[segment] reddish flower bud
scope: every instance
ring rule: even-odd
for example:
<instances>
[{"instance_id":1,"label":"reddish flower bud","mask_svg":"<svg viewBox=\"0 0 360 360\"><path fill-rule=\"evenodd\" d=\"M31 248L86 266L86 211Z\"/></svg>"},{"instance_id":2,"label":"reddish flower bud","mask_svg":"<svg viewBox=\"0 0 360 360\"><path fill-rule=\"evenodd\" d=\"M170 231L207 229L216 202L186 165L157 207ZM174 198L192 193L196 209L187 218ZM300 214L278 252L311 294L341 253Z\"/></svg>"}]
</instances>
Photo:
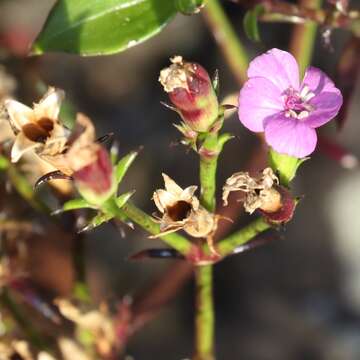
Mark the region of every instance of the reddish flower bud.
<instances>
[{"instance_id":1,"label":"reddish flower bud","mask_svg":"<svg viewBox=\"0 0 360 360\"><path fill-rule=\"evenodd\" d=\"M200 64L184 62L181 56L177 56L171 59L172 64L167 68L163 69L160 74L159 80L163 86L165 91L169 93L169 97L184 121L192 130L199 132L207 132L218 117L218 100L210 78L206 70Z\"/></svg>"},{"instance_id":2,"label":"reddish flower bud","mask_svg":"<svg viewBox=\"0 0 360 360\"><path fill-rule=\"evenodd\" d=\"M88 202L94 204L101 204L111 196L116 188L114 178L113 169L108 152L101 146L99 146L94 155L94 161L73 173L74 180L79 191Z\"/></svg>"},{"instance_id":3,"label":"reddish flower bud","mask_svg":"<svg viewBox=\"0 0 360 360\"><path fill-rule=\"evenodd\" d=\"M295 200L287 189L281 186L273 186L274 191L280 196L274 196L274 204L277 203L277 206L273 206L272 208L268 207L269 208L263 207L259 209L262 214L270 223L275 224L282 224L287 222L291 220L293 216L296 204Z\"/></svg>"}]
</instances>

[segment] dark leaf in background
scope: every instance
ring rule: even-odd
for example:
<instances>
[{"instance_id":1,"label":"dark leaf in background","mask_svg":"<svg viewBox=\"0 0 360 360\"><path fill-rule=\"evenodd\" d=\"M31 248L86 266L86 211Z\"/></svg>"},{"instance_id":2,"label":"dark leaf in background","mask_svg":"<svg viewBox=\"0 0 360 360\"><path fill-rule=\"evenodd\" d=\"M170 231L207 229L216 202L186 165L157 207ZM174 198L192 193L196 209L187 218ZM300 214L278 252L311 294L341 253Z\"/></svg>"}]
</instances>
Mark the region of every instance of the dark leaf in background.
<instances>
[{"instance_id":1,"label":"dark leaf in background","mask_svg":"<svg viewBox=\"0 0 360 360\"><path fill-rule=\"evenodd\" d=\"M140 260L152 258L165 259L184 259L184 256L174 249L168 248L164 249L149 249L143 250L134 254L130 256L129 260Z\"/></svg>"},{"instance_id":2,"label":"dark leaf in background","mask_svg":"<svg viewBox=\"0 0 360 360\"><path fill-rule=\"evenodd\" d=\"M341 130L346 122L348 115L349 106L351 102L353 95L355 85L359 74L360 66L360 38L352 37L348 42L343 51L337 66L336 84L340 89L343 95L343 104L337 117L337 121L338 129Z\"/></svg>"},{"instance_id":3,"label":"dark leaf in background","mask_svg":"<svg viewBox=\"0 0 360 360\"><path fill-rule=\"evenodd\" d=\"M68 52L83 55L101 55L117 53L140 43L146 40L161 31L164 26L175 16L176 12L174 1L164 0L86 0L59 0L52 9L42 30L32 46L31 54L41 54L52 51Z\"/></svg>"}]
</instances>

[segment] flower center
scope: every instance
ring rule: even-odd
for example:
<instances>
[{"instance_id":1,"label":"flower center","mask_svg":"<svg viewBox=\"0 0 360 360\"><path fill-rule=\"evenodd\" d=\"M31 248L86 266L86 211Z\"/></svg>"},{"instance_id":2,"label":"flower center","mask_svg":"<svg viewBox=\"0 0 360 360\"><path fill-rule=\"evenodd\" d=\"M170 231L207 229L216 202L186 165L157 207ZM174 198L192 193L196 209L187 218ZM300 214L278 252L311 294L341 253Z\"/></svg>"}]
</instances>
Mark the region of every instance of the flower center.
<instances>
[{"instance_id":1,"label":"flower center","mask_svg":"<svg viewBox=\"0 0 360 360\"><path fill-rule=\"evenodd\" d=\"M42 118L40 120L26 124L22 127L22 130L25 136L30 140L34 142L46 143L47 138L51 135L51 131L53 130L54 125L52 120L48 118Z\"/></svg>"},{"instance_id":2,"label":"flower center","mask_svg":"<svg viewBox=\"0 0 360 360\"><path fill-rule=\"evenodd\" d=\"M305 85L300 92L297 91L291 87L286 90L284 94L285 116L294 118L300 120L307 118L314 109L313 105L309 104L309 101L316 95L310 91L309 87Z\"/></svg>"},{"instance_id":3,"label":"flower center","mask_svg":"<svg viewBox=\"0 0 360 360\"><path fill-rule=\"evenodd\" d=\"M182 200L177 202L172 206L167 208L167 213L170 218L174 221L181 221L187 218L192 208L190 204L187 202Z\"/></svg>"}]
</instances>

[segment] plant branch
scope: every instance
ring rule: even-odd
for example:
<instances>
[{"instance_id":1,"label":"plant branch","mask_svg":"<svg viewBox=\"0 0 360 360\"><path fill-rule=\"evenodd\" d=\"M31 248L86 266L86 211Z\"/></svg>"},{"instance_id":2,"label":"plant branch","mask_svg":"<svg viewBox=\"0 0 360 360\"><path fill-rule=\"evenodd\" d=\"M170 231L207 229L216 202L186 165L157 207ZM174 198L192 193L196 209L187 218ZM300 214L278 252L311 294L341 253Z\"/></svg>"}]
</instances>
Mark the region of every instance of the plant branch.
<instances>
[{"instance_id":1,"label":"plant branch","mask_svg":"<svg viewBox=\"0 0 360 360\"><path fill-rule=\"evenodd\" d=\"M152 235L156 235L160 234L160 228L159 224L154 221L153 218L129 202L127 202L121 209L117 209L116 217L123 219L123 215L126 215L129 219L137 224ZM181 253L186 256L191 253L194 246L189 240L182 236L173 232L172 234L163 235L159 236L164 242Z\"/></svg>"},{"instance_id":2,"label":"plant branch","mask_svg":"<svg viewBox=\"0 0 360 360\"><path fill-rule=\"evenodd\" d=\"M193 359L196 360L214 360L214 325L215 321L214 316L213 291L213 265L208 265L206 266L198 266L195 271L196 297L196 305L195 309L196 313L195 324L195 346L196 352Z\"/></svg>"},{"instance_id":3,"label":"plant branch","mask_svg":"<svg viewBox=\"0 0 360 360\"><path fill-rule=\"evenodd\" d=\"M200 201L203 206L210 212L214 212L216 207L216 178L217 162L219 154L218 140L218 136L215 132L215 134L208 134L200 150L200 178L201 190Z\"/></svg>"},{"instance_id":4,"label":"plant branch","mask_svg":"<svg viewBox=\"0 0 360 360\"><path fill-rule=\"evenodd\" d=\"M316 37L317 27L317 23L309 21L303 24L296 25L293 32L290 44L290 52L294 55L298 62L300 71L300 75L303 76L306 68L310 65L314 48ZM321 7L322 0L299 0L299 7L302 8L317 9Z\"/></svg>"},{"instance_id":5,"label":"plant branch","mask_svg":"<svg viewBox=\"0 0 360 360\"><path fill-rule=\"evenodd\" d=\"M207 0L205 8L203 10L204 17L218 45L222 51L227 61L239 84L243 84L247 78L247 70L249 61L247 53L244 47L240 41L236 33L218 0Z\"/></svg>"},{"instance_id":6,"label":"plant branch","mask_svg":"<svg viewBox=\"0 0 360 360\"><path fill-rule=\"evenodd\" d=\"M238 246L242 245L251 240L257 235L262 232L272 227L262 217L255 220L245 227L235 232L224 239L217 244L216 248L220 255L224 257L231 254Z\"/></svg>"}]
</instances>

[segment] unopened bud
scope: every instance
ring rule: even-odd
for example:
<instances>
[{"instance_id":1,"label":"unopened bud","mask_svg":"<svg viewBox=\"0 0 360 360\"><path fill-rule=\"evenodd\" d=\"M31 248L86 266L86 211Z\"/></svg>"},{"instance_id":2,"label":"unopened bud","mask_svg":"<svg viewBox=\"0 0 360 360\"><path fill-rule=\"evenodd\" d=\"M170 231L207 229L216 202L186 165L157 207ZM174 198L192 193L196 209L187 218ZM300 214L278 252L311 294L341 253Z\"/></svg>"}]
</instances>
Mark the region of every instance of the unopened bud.
<instances>
[{"instance_id":1,"label":"unopened bud","mask_svg":"<svg viewBox=\"0 0 360 360\"><path fill-rule=\"evenodd\" d=\"M113 169L108 152L101 146L99 146L94 155L94 160L89 164L74 172L73 177L80 193L89 203L99 205L109 198L114 192L116 188Z\"/></svg>"},{"instance_id":2,"label":"unopened bud","mask_svg":"<svg viewBox=\"0 0 360 360\"><path fill-rule=\"evenodd\" d=\"M199 132L207 132L218 117L218 108L219 106L217 97L210 78L206 70L200 64L184 62L181 56L177 56L171 59L172 64L167 68L163 69L160 74L159 80L168 94L171 101L176 107L184 122L193 130Z\"/></svg>"}]
</instances>

